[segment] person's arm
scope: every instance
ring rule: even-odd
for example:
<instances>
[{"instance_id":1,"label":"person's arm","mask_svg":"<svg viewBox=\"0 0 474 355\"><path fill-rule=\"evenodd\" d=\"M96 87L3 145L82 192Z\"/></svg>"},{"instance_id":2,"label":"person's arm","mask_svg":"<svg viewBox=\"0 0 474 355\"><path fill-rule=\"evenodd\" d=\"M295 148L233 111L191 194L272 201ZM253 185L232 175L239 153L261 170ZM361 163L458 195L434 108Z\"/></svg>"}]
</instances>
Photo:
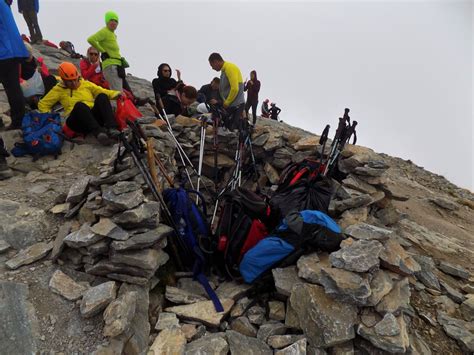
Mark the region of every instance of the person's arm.
<instances>
[{"instance_id":1,"label":"person's arm","mask_svg":"<svg viewBox=\"0 0 474 355\"><path fill-rule=\"evenodd\" d=\"M96 97L100 94L102 93L106 94L109 99L111 100L116 99L121 95L120 91L111 90L103 88L91 82L86 83L89 87L94 97ZM84 83L81 84L84 85Z\"/></svg>"},{"instance_id":2,"label":"person's arm","mask_svg":"<svg viewBox=\"0 0 474 355\"><path fill-rule=\"evenodd\" d=\"M228 97L225 99L224 103L224 107L228 107L234 100L237 96L239 91L239 78L238 71L236 67L234 68L232 67L227 69L225 73L228 79L230 85L230 89Z\"/></svg>"},{"instance_id":3,"label":"person's arm","mask_svg":"<svg viewBox=\"0 0 474 355\"><path fill-rule=\"evenodd\" d=\"M39 101L38 106L38 110L41 112L50 112L55 104L59 101L61 94L62 89L56 85Z\"/></svg>"},{"instance_id":4,"label":"person's arm","mask_svg":"<svg viewBox=\"0 0 474 355\"><path fill-rule=\"evenodd\" d=\"M81 60L80 65L81 74L84 79L88 80L94 75L97 64L95 65L86 61L87 60Z\"/></svg>"},{"instance_id":5,"label":"person's arm","mask_svg":"<svg viewBox=\"0 0 474 355\"><path fill-rule=\"evenodd\" d=\"M261 82L257 80L254 84L254 91L255 93L259 93L261 83L259 83Z\"/></svg>"},{"instance_id":6,"label":"person's arm","mask_svg":"<svg viewBox=\"0 0 474 355\"><path fill-rule=\"evenodd\" d=\"M101 44L101 43L105 38L105 33L103 28L96 33L92 35L87 39L88 43L98 50L99 52L103 53L107 52Z\"/></svg>"},{"instance_id":7,"label":"person's arm","mask_svg":"<svg viewBox=\"0 0 474 355\"><path fill-rule=\"evenodd\" d=\"M281 111L281 109L277 107L276 108L276 115L278 115Z\"/></svg>"}]
</instances>

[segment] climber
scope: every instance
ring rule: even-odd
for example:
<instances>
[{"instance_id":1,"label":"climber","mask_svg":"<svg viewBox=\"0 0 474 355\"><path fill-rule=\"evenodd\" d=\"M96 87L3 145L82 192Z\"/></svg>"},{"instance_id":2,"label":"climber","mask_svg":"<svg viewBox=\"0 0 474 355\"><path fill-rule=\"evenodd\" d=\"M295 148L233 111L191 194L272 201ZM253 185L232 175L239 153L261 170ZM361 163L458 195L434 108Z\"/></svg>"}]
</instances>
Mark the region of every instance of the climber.
<instances>
[{"instance_id":1,"label":"climber","mask_svg":"<svg viewBox=\"0 0 474 355\"><path fill-rule=\"evenodd\" d=\"M278 116L281 111L281 109L276 106L276 103L272 103L271 105L270 112L270 116L272 120L274 120L278 121Z\"/></svg>"},{"instance_id":2,"label":"climber","mask_svg":"<svg viewBox=\"0 0 474 355\"><path fill-rule=\"evenodd\" d=\"M100 61L99 53L97 49L91 46L87 51L87 57L82 59L80 63L80 68L83 79L90 81L95 84L104 88L110 89L109 83L105 80Z\"/></svg>"},{"instance_id":3,"label":"climber","mask_svg":"<svg viewBox=\"0 0 474 355\"><path fill-rule=\"evenodd\" d=\"M176 71L178 80L172 79L172 71L170 66L166 62L159 65L157 72L157 78L153 79L152 84L156 99L162 98L162 100L166 100L166 96L172 91L176 89L177 85L182 82L181 77L181 72L177 69Z\"/></svg>"},{"instance_id":4,"label":"climber","mask_svg":"<svg viewBox=\"0 0 474 355\"><path fill-rule=\"evenodd\" d=\"M269 118L270 116L269 99L265 99L263 103L262 102L261 111L261 116L265 118Z\"/></svg>"},{"instance_id":5,"label":"climber","mask_svg":"<svg viewBox=\"0 0 474 355\"><path fill-rule=\"evenodd\" d=\"M75 65L69 62L64 62L59 65L58 72L62 80L45 96L40 100L38 106L40 112L50 112L55 104L59 102L64 107L64 111L67 118L63 128L64 134L71 138L78 135L85 135L92 132L101 144L106 145L113 143L112 138L118 137L119 133L109 99L116 99L121 96L121 91L108 90L98 86L91 82L81 79Z\"/></svg>"},{"instance_id":6,"label":"climber","mask_svg":"<svg viewBox=\"0 0 474 355\"><path fill-rule=\"evenodd\" d=\"M206 84L202 86L198 92L198 102L204 102L211 105L218 105L222 106L223 102L219 92L220 78L216 77L212 79L211 84Z\"/></svg>"},{"instance_id":7,"label":"climber","mask_svg":"<svg viewBox=\"0 0 474 355\"><path fill-rule=\"evenodd\" d=\"M252 109L253 123L254 126L256 123L257 115L258 95L260 88L261 83L257 78L257 73L254 69L250 74L250 80L245 83L244 87L244 91L247 91L247 100L245 106L245 111L248 118L248 112L251 106Z\"/></svg>"},{"instance_id":8,"label":"climber","mask_svg":"<svg viewBox=\"0 0 474 355\"><path fill-rule=\"evenodd\" d=\"M244 127L242 115L244 110L245 103L244 92L244 85L240 69L234 64L223 60L222 56L218 53L212 53L209 57L209 65L216 71L221 71L220 85L219 88L221 96L224 100L223 107L227 110L228 118L225 123L226 127L231 130L236 129L242 130Z\"/></svg>"},{"instance_id":9,"label":"climber","mask_svg":"<svg viewBox=\"0 0 474 355\"><path fill-rule=\"evenodd\" d=\"M38 19L37 15L39 11L39 0L18 0L18 10L23 16L28 27L30 34L30 39L32 44L38 43L42 43L43 40L41 31L38 23Z\"/></svg>"},{"instance_id":10,"label":"climber","mask_svg":"<svg viewBox=\"0 0 474 355\"><path fill-rule=\"evenodd\" d=\"M167 113L172 114L176 116L181 115L188 117L190 117L197 112L197 90L192 86L187 85L180 83L174 90L170 90L168 94L162 98L163 104Z\"/></svg>"}]
</instances>

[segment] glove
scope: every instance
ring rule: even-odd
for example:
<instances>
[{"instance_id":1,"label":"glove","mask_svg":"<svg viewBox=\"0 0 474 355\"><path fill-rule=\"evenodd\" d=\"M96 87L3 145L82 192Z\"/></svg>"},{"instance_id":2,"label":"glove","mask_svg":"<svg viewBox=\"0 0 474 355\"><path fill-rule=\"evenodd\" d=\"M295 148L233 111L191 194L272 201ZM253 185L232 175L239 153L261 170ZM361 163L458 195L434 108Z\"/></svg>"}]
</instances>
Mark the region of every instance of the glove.
<instances>
[{"instance_id":1,"label":"glove","mask_svg":"<svg viewBox=\"0 0 474 355\"><path fill-rule=\"evenodd\" d=\"M103 52L102 54L101 52L101 60L104 61L109 58L110 58L110 57L107 52Z\"/></svg>"}]
</instances>

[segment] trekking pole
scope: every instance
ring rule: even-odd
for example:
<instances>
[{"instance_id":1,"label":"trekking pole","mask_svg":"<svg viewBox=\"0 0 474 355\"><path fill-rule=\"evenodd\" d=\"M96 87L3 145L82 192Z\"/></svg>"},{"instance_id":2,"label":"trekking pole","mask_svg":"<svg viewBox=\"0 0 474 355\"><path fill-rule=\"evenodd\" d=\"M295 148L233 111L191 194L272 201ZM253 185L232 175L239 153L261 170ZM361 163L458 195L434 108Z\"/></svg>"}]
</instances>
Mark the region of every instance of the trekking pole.
<instances>
[{"instance_id":1,"label":"trekking pole","mask_svg":"<svg viewBox=\"0 0 474 355\"><path fill-rule=\"evenodd\" d=\"M205 143L206 131L206 125L205 121L201 120L201 134L199 158L198 171L197 192L199 192L200 186L201 177L203 160L204 156ZM197 194L196 199L196 205L200 204L199 203L199 197Z\"/></svg>"}]
</instances>

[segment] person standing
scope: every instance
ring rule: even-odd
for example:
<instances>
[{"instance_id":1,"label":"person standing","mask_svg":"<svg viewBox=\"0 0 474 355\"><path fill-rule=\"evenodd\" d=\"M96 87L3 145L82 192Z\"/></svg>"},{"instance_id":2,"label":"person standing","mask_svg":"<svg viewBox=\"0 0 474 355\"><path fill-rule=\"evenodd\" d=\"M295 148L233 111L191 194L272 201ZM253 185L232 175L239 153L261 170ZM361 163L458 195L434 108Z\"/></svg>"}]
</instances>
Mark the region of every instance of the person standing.
<instances>
[{"instance_id":1,"label":"person standing","mask_svg":"<svg viewBox=\"0 0 474 355\"><path fill-rule=\"evenodd\" d=\"M38 22L38 17L37 15L39 11L39 0L18 0L18 10L23 16L28 27L30 34L30 39L32 44L37 43L41 43L43 40L41 31Z\"/></svg>"},{"instance_id":2,"label":"person standing","mask_svg":"<svg viewBox=\"0 0 474 355\"><path fill-rule=\"evenodd\" d=\"M247 91L247 100L245 106L245 111L248 118L248 112L251 106L252 110L253 120L253 124L255 127L257 115L258 95L260 88L261 83L257 78L257 74L254 69L250 74L250 81L246 82L244 87L244 91Z\"/></svg>"},{"instance_id":3,"label":"person standing","mask_svg":"<svg viewBox=\"0 0 474 355\"><path fill-rule=\"evenodd\" d=\"M244 91L244 85L240 69L234 64L223 60L222 56L218 53L212 53L209 57L209 63L213 70L217 71L221 71L221 75L219 89L221 96L224 100L223 105L230 115L226 124L227 128L231 130L236 129L243 130L243 121L242 116L245 104Z\"/></svg>"},{"instance_id":4,"label":"person standing","mask_svg":"<svg viewBox=\"0 0 474 355\"><path fill-rule=\"evenodd\" d=\"M20 63L29 57L29 53L24 44L17 27L10 7L6 1L0 1L0 81L5 89L10 107L11 115L11 124L6 130L15 129L20 129L25 111L25 101L19 80L19 71ZM3 126L3 122L0 119L0 122Z\"/></svg>"},{"instance_id":5,"label":"person standing","mask_svg":"<svg viewBox=\"0 0 474 355\"><path fill-rule=\"evenodd\" d=\"M120 50L115 32L118 26L119 18L117 14L112 11L108 11L105 15L105 20L106 26L87 39L88 43L100 52L101 52L103 74L106 80L109 84L111 90L119 91L123 91L123 79L125 79L125 70L120 52Z\"/></svg>"}]
</instances>

